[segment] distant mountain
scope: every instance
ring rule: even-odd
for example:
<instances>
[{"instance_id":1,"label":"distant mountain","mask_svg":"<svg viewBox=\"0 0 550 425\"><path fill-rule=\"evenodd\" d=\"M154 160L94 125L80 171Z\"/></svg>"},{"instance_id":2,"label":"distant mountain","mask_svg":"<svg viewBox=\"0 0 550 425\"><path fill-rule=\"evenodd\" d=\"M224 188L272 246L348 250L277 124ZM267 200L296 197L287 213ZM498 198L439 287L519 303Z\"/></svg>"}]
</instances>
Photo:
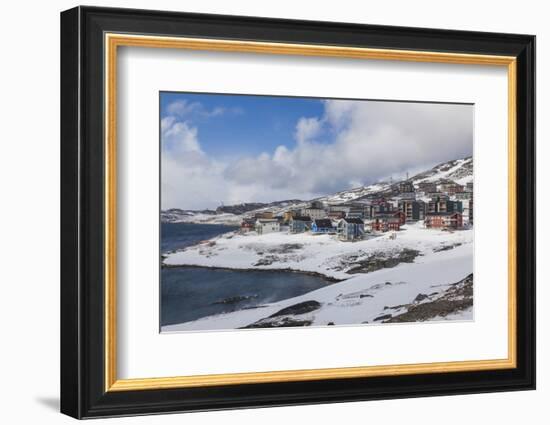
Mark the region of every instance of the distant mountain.
<instances>
[{"instance_id":1,"label":"distant mountain","mask_svg":"<svg viewBox=\"0 0 550 425\"><path fill-rule=\"evenodd\" d=\"M161 222L169 222L184 221L183 219L187 218L191 218L198 214L206 215L210 215L212 216L216 215L216 211L212 210L192 211L194 210L185 210L177 208L170 209L161 211Z\"/></svg>"},{"instance_id":2,"label":"distant mountain","mask_svg":"<svg viewBox=\"0 0 550 425\"><path fill-rule=\"evenodd\" d=\"M407 180L388 182L381 182L370 185L353 188L315 199L324 203L334 205L354 201L359 201L370 198L385 196L389 196L398 192L399 184L406 181L412 182L415 187L424 182L437 183L454 182L464 185L473 181L473 157L453 160L439 164L432 168L416 175ZM270 211L276 214L281 214L287 210L306 206L310 201L297 200L293 199L268 203L245 203L218 207L215 211L211 210L196 211L176 209L162 210L161 215L162 222L180 222L229 223L233 224L239 222L243 214Z\"/></svg>"},{"instance_id":3,"label":"distant mountain","mask_svg":"<svg viewBox=\"0 0 550 425\"><path fill-rule=\"evenodd\" d=\"M305 202L303 201L294 199L290 200L279 201L268 203L245 203L225 206L221 206L216 209L216 213L244 214L245 213L256 210L272 208L273 207L278 208L282 208L293 205Z\"/></svg>"}]
</instances>

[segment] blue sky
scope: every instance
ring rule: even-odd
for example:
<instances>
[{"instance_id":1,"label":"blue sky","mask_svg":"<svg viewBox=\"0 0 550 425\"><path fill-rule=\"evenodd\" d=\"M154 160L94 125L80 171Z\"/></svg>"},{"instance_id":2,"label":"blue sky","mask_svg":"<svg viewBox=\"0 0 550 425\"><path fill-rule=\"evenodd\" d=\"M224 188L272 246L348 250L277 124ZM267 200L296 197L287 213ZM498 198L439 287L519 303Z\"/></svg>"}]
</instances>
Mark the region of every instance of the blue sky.
<instances>
[{"instance_id":1,"label":"blue sky","mask_svg":"<svg viewBox=\"0 0 550 425\"><path fill-rule=\"evenodd\" d=\"M322 100L318 99L264 96L203 94L165 92L161 93L161 119L170 115L169 106L175 102L185 102L189 104L200 104L201 106L192 111L186 111L186 118L198 126L201 147L206 154L214 157L237 156L243 153L255 155L265 152L271 152L281 145L292 147L296 143L294 136L297 121L302 117L313 117L321 115L324 109ZM221 111L216 114L212 111Z\"/></svg>"},{"instance_id":2,"label":"blue sky","mask_svg":"<svg viewBox=\"0 0 550 425\"><path fill-rule=\"evenodd\" d=\"M211 209L223 204L228 205L246 202L267 202L294 199L307 200L339 191L394 178L403 178L407 172L413 175L442 162L473 155L473 105L467 105L324 99L288 97L160 92L161 157L161 208Z\"/></svg>"}]
</instances>

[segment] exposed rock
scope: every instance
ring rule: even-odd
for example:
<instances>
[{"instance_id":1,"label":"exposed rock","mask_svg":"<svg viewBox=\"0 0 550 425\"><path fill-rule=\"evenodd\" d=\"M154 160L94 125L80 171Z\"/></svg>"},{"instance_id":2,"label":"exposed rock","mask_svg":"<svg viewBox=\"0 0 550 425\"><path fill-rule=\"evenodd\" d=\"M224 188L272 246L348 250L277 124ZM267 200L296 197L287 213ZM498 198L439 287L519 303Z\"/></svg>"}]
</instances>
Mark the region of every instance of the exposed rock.
<instances>
[{"instance_id":1,"label":"exposed rock","mask_svg":"<svg viewBox=\"0 0 550 425\"><path fill-rule=\"evenodd\" d=\"M462 245L462 243L453 243L455 244L445 245L433 249L433 252L440 252L447 251L453 249Z\"/></svg>"},{"instance_id":2,"label":"exposed rock","mask_svg":"<svg viewBox=\"0 0 550 425\"><path fill-rule=\"evenodd\" d=\"M310 326L313 322L310 320L302 320L296 319L289 317L283 317L278 320L266 319L261 320L240 328L241 329L264 328L292 327L297 327Z\"/></svg>"},{"instance_id":3,"label":"exposed rock","mask_svg":"<svg viewBox=\"0 0 550 425\"><path fill-rule=\"evenodd\" d=\"M403 305L389 306L384 306L384 310L396 310L401 308L409 306L406 304L401 304Z\"/></svg>"},{"instance_id":4,"label":"exposed rock","mask_svg":"<svg viewBox=\"0 0 550 425\"><path fill-rule=\"evenodd\" d=\"M367 273L376 271L385 268L391 268L396 266L401 263L410 263L414 262L415 258L420 255L419 251L413 249L405 248L392 256L392 253L382 252L375 253L361 260L357 259L347 271L348 274ZM391 284L391 282L386 282L386 284Z\"/></svg>"},{"instance_id":5,"label":"exposed rock","mask_svg":"<svg viewBox=\"0 0 550 425\"><path fill-rule=\"evenodd\" d=\"M321 308L321 304L313 299L284 308L269 316L246 326L242 329L255 328L265 328L288 327L310 326L314 320L310 318L296 318L295 316L306 314Z\"/></svg>"},{"instance_id":6,"label":"exposed rock","mask_svg":"<svg viewBox=\"0 0 550 425\"><path fill-rule=\"evenodd\" d=\"M392 318L392 315L390 314L386 314L379 316L372 320L375 321L380 321L390 319Z\"/></svg>"},{"instance_id":7,"label":"exposed rock","mask_svg":"<svg viewBox=\"0 0 550 425\"><path fill-rule=\"evenodd\" d=\"M278 246L272 247L265 250L258 250L257 254L261 256L265 255L264 257L259 259L253 266L263 266L270 265L274 263L282 262L286 262L293 257L283 254L291 254L298 250L303 249L303 244L294 243L290 244L282 244Z\"/></svg>"},{"instance_id":8,"label":"exposed rock","mask_svg":"<svg viewBox=\"0 0 550 425\"><path fill-rule=\"evenodd\" d=\"M215 305L218 304L236 304L240 302L250 300L258 297L255 295L251 295L249 296L238 296L230 297L211 303Z\"/></svg>"},{"instance_id":9,"label":"exposed rock","mask_svg":"<svg viewBox=\"0 0 550 425\"><path fill-rule=\"evenodd\" d=\"M276 253L281 254L289 253L302 249L304 245L303 244L295 243L285 243L287 244L282 244L275 247L269 249L268 252L274 254Z\"/></svg>"},{"instance_id":10,"label":"exposed rock","mask_svg":"<svg viewBox=\"0 0 550 425\"><path fill-rule=\"evenodd\" d=\"M387 319L384 323L395 322L415 322L424 321L440 317L445 317L448 315L462 311L473 306L473 274L470 275L458 282L451 284L449 288L442 293L435 296L430 301L419 304L413 303L407 306L408 310L401 314ZM430 299L430 296L425 297Z\"/></svg>"},{"instance_id":11,"label":"exposed rock","mask_svg":"<svg viewBox=\"0 0 550 425\"><path fill-rule=\"evenodd\" d=\"M415 297L416 298L412 301L416 303L421 301L429 297L428 296L428 295L420 293Z\"/></svg>"},{"instance_id":12,"label":"exposed rock","mask_svg":"<svg viewBox=\"0 0 550 425\"><path fill-rule=\"evenodd\" d=\"M254 265L255 266L265 266L270 265L279 261L278 257L273 255L268 255L258 260Z\"/></svg>"},{"instance_id":13,"label":"exposed rock","mask_svg":"<svg viewBox=\"0 0 550 425\"><path fill-rule=\"evenodd\" d=\"M284 308L273 314L268 318L272 318L280 316L291 315L299 315L311 312L316 310L320 308L321 304L314 300L313 300L303 302Z\"/></svg>"}]
</instances>

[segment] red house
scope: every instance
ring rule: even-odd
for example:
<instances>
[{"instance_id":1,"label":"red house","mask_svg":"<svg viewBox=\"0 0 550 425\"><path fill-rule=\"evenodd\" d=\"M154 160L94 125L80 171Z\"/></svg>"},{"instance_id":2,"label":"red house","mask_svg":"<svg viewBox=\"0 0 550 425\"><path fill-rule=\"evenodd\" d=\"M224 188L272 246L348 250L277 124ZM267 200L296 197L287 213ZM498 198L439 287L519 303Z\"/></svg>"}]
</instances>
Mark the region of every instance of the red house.
<instances>
[{"instance_id":1,"label":"red house","mask_svg":"<svg viewBox=\"0 0 550 425\"><path fill-rule=\"evenodd\" d=\"M256 220L251 218L245 218L242 222L240 228L241 226L241 232L243 232L243 233L251 231L255 229L255 226Z\"/></svg>"},{"instance_id":2,"label":"red house","mask_svg":"<svg viewBox=\"0 0 550 425\"><path fill-rule=\"evenodd\" d=\"M434 212L430 213L427 213L425 219L425 224L427 228L440 228L455 229L459 229L463 227L463 221L462 214L458 212Z\"/></svg>"},{"instance_id":3,"label":"red house","mask_svg":"<svg viewBox=\"0 0 550 425\"><path fill-rule=\"evenodd\" d=\"M401 222L401 214L385 214L383 215L379 215L375 217L371 223L371 229L374 231L379 231L384 232L392 230L396 231L400 230Z\"/></svg>"},{"instance_id":4,"label":"red house","mask_svg":"<svg viewBox=\"0 0 550 425\"><path fill-rule=\"evenodd\" d=\"M391 214L393 215L399 219L400 226L406 223L406 215L404 211L397 211Z\"/></svg>"}]
</instances>

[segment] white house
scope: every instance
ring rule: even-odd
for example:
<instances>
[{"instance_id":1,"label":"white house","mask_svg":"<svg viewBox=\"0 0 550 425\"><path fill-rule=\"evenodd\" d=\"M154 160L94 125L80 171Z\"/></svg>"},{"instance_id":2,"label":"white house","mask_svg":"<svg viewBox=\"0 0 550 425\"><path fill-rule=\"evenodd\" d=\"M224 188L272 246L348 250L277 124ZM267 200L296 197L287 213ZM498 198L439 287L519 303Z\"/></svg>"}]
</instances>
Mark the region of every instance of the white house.
<instances>
[{"instance_id":1,"label":"white house","mask_svg":"<svg viewBox=\"0 0 550 425\"><path fill-rule=\"evenodd\" d=\"M361 239L365 236L365 229L363 220L360 218L344 218L338 222L337 227L337 231L339 239L345 241L351 241Z\"/></svg>"},{"instance_id":2,"label":"white house","mask_svg":"<svg viewBox=\"0 0 550 425\"><path fill-rule=\"evenodd\" d=\"M278 232L280 231L280 225L277 219L258 219L256 222L255 228L257 233L260 234L265 234L269 233Z\"/></svg>"},{"instance_id":3,"label":"white house","mask_svg":"<svg viewBox=\"0 0 550 425\"><path fill-rule=\"evenodd\" d=\"M316 208L304 208L302 212L303 217L304 216L308 216L312 219L310 220L322 219L326 217L327 217L327 215L324 209Z\"/></svg>"},{"instance_id":4,"label":"white house","mask_svg":"<svg viewBox=\"0 0 550 425\"><path fill-rule=\"evenodd\" d=\"M468 226L471 224L471 220L473 211L471 209L472 204L472 200L470 199L462 199L457 201L458 202L462 205L462 215L463 225Z\"/></svg>"}]
</instances>

